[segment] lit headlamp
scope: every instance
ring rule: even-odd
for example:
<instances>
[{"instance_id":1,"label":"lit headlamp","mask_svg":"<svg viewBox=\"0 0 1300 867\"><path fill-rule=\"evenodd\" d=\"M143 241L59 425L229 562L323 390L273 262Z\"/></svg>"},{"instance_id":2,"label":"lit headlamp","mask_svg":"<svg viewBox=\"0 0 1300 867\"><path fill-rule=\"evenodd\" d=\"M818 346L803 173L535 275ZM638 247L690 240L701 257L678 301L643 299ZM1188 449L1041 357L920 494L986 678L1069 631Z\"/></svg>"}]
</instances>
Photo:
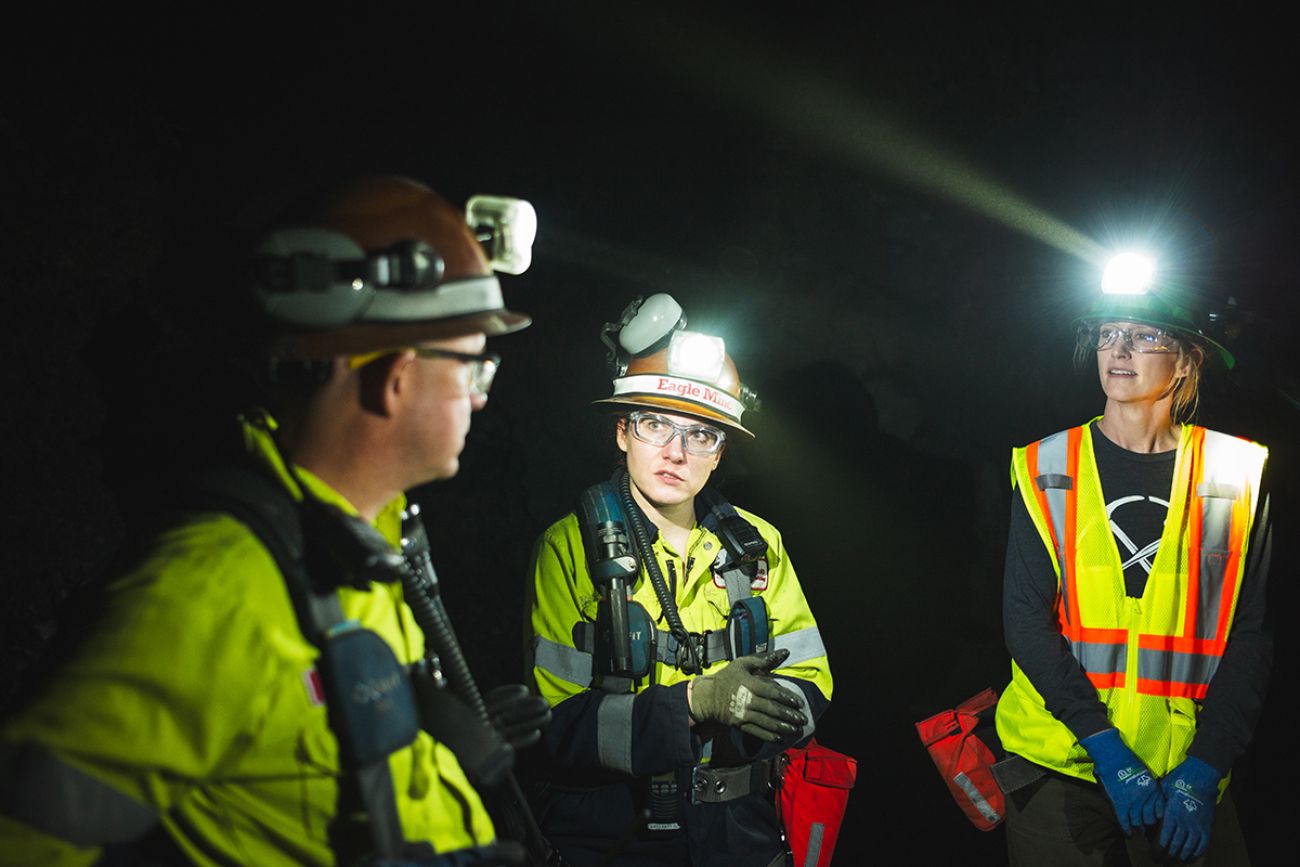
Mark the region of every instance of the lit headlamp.
<instances>
[{"instance_id":1,"label":"lit headlamp","mask_svg":"<svg viewBox=\"0 0 1300 867\"><path fill-rule=\"evenodd\" d=\"M524 272L531 265L532 247L537 233L537 218L535 210L529 202L520 199L477 194L469 199L466 206L466 221L484 247L493 270L516 275Z\"/></svg>"},{"instance_id":2,"label":"lit headlamp","mask_svg":"<svg viewBox=\"0 0 1300 867\"><path fill-rule=\"evenodd\" d=\"M1152 258L1136 252L1123 252L1113 257L1107 264L1103 273L1101 287L1104 294L1121 295L1144 295L1149 291L1155 272L1155 263Z\"/></svg>"},{"instance_id":3,"label":"lit headlamp","mask_svg":"<svg viewBox=\"0 0 1300 867\"><path fill-rule=\"evenodd\" d=\"M722 338L694 332L678 331L672 335L668 351L668 370L671 375L709 382L714 382L720 377L726 357L725 344Z\"/></svg>"}]
</instances>

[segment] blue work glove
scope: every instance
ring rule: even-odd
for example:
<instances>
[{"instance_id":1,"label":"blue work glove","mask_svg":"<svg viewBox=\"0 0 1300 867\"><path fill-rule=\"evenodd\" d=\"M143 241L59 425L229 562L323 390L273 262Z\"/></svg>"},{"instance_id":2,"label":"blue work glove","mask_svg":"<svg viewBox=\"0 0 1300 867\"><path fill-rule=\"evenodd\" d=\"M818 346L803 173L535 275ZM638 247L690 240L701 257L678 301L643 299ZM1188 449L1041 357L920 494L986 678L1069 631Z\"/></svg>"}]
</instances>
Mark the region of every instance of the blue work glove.
<instances>
[{"instance_id":1,"label":"blue work glove","mask_svg":"<svg viewBox=\"0 0 1300 867\"><path fill-rule=\"evenodd\" d=\"M1189 756L1160 782L1166 799L1166 808L1159 836L1159 846L1177 859L1190 861L1202 855L1208 849L1221 774L1213 767L1194 757Z\"/></svg>"},{"instance_id":2,"label":"blue work glove","mask_svg":"<svg viewBox=\"0 0 1300 867\"><path fill-rule=\"evenodd\" d=\"M1165 803L1159 784L1146 766L1124 743L1118 730L1111 728L1085 738L1079 741L1094 761L1096 778L1103 786L1114 807L1123 833L1128 837L1142 827L1154 824L1163 815Z\"/></svg>"}]
</instances>

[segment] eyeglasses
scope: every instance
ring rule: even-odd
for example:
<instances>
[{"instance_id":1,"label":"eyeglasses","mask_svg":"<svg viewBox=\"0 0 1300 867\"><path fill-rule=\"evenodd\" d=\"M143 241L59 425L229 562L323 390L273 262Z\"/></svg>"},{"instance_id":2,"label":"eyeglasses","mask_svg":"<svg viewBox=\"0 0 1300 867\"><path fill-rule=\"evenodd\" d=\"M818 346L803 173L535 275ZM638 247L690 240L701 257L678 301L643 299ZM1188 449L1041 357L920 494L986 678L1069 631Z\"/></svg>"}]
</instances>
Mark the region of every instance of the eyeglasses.
<instances>
[{"instance_id":1,"label":"eyeglasses","mask_svg":"<svg viewBox=\"0 0 1300 867\"><path fill-rule=\"evenodd\" d=\"M633 412L628 417L628 422L634 436L639 440L653 446L663 447L680 435L682 439L684 450L690 454L702 456L716 454L725 442L726 436L725 432L712 426L700 425L680 426L660 415L651 413Z\"/></svg>"},{"instance_id":2,"label":"eyeglasses","mask_svg":"<svg viewBox=\"0 0 1300 867\"><path fill-rule=\"evenodd\" d=\"M483 396L487 395L500 364L500 356L495 353L470 354L437 348L423 347L410 347L419 358L445 358L461 362L467 365L470 379L469 387L472 394Z\"/></svg>"},{"instance_id":3,"label":"eyeglasses","mask_svg":"<svg viewBox=\"0 0 1300 867\"><path fill-rule=\"evenodd\" d=\"M1155 353L1173 351L1178 339L1169 332L1154 327L1138 325L1130 328L1122 328L1112 325L1101 325L1091 330L1093 344L1098 352L1111 346L1118 338L1131 350L1140 353Z\"/></svg>"}]
</instances>

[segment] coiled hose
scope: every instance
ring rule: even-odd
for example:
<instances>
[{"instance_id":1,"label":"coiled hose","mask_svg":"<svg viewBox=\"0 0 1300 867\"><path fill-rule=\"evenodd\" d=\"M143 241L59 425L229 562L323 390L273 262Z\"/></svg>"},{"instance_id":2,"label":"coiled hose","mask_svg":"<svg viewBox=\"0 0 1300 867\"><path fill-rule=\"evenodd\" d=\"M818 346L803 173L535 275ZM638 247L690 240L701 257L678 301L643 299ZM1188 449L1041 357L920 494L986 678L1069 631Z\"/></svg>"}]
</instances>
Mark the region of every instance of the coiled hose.
<instances>
[{"instance_id":1,"label":"coiled hose","mask_svg":"<svg viewBox=\"0 0 1300 867\"><path fill-rule=\"evenodd\" d=\"M632 530L633 539L640 562L644 565L669 628L669 632L678 643L678 666L688 674L700 674L702 670L697 649L681 620L675 600L669 590L652 548L649 536L641 516L641 511L633 499L629 474L625 470L619 476L618 489L626 519ZM689 672L682 663L680 650L684 646L689 656Z\"/></svg>"},{"instance_id":2,"label":"coiled hose","mask_svg":"<svg viewBox=\"0 0 1300 867\"><path fill-rule=\"evenodd\" d=\"M402 522L402 554L408 568L403 571L402 582L406 601L438 660L449 687L487 725L492 725L482 694L472 676L441 598L436 573L431 560L429 539L419 514L419 504L410 504ZM513 773L505 771L505 791L501 793L504 824L510 826L508 835L525 843L532 863L539 865L564 865L558 853L544 838L528 806L522 790Z\"/></svg>"}]
</instances>

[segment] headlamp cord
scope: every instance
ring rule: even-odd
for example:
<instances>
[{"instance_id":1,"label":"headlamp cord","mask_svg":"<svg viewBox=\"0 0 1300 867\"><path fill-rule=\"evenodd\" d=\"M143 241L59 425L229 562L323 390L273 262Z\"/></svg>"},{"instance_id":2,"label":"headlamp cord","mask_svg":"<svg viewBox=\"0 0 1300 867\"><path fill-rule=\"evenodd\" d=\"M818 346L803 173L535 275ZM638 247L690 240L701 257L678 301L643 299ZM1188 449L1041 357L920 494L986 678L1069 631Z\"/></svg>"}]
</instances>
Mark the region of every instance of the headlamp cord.
<instances>
[{"instance_id":1,"label":"headlamp cord","mask_svg":"<svg viewBox=\"0 0 1300 867\"><path fill-rule=\"evenodd\" d=\"M675 600L669 590L654 553L639 507L634 501L631 491L630 475L624 470L619 473L618 489L626 519L631 529L639 560L645 567L663 613L668 623L670 633L677 642L679 649L685 647L690 658L688 674L702 674L698 651L689 633L682 623Z\"/></svg>"},{"instance_id":2,"label":"headlamp cord","mask_svg":"<svg viewBox=\"0 0 1300 867\"><path fill-rule=\"evenodd\" d=\"M411 504L403 515L401 549L407 568L401 571L405 599L438 660L450 687L473 711L485 725L492 726L486 704L469 668L441 598L438 579L431 560L429 539L419 514L419 505ZM505 776L508 819L522 835L532 864L563 867L564 863L558 853L543 836L513 772L507 769Z\"/></svg>"}]
</instances>

